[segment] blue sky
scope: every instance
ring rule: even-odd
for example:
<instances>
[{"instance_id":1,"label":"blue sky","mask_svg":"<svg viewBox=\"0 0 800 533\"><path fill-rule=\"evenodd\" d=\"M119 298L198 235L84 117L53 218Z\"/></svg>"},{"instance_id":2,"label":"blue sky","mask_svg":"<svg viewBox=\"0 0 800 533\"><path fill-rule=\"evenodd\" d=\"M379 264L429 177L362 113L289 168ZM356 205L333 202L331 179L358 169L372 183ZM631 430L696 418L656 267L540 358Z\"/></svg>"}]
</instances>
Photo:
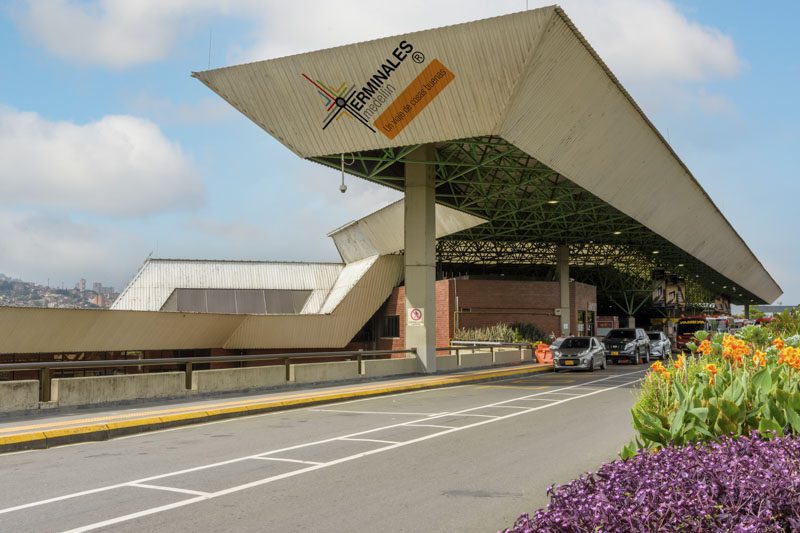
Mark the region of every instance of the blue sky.
<instances>
[{"instance_id":1,"label":"blue sky","mask_svg":"<svg viewBox=\"0 0 800 533\"><path fill-rule=\"evenodd\" d=\"M0 167L0 272L29 280L71 286L81 277L123 287L147 256L238 259L337 260L337 254L324 233L400 196L389 190L350 178L348 194L338 193L338 174L297 158L188 75L206 68L211 35L211 66L222 66L523 10L525 0L487 2L475 0L406 1L400 13L395 2L341 0L336 6L349 17L337 17L316 1L190 0L13 1L0 4ZM795 203L800 189L795 174L800 158L797 128L800 118L796 97L800 92L800 38L794 27L800 13L797 1L772 2L768 9L744 2L641 0L567 0L562 6L622 81L785 291L782 303L800 303L800 279L794 267L800 260L796 245ZM547 4L530 0L530 7Z\"/></svg>"}]
</instances>

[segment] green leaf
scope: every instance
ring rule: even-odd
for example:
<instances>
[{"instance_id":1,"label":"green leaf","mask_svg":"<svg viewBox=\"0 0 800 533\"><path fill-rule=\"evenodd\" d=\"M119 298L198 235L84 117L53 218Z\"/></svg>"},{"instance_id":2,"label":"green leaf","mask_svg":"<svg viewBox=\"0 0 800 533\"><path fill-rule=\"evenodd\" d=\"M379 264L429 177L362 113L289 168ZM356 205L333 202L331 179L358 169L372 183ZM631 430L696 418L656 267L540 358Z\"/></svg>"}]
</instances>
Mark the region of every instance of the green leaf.
<instances>
[{"instance_id":1,"label":"green leaf","mask_svg":"<svg viewBox=\"0 0 800 533\"><path fill-rule=\"evenodd\" d=\"M619 454L622 460L627 460L633 457L637 454L637 448L635 442L632 441L628 444L624 446Z\"/></svg>"},{"instance_id":2,"label":"green leaf","mask_svg":"<svg viewBox=\"0 0 800 533\"><path fill-rule=\"evenodd\" d=\"M716 421L715 426L715 430L718 435L738 434L738 424L733 420L723 413L721 412Z\"/></svg>"},{"instance_id":3,"label":"green leaf","mask_svg":"<svg viewBox=\"0 0 800 533\"><path fill-rule=\"evenodd\" d=\"M752 383L761 395L765 396L769 394L772 388L773 382L771 374L767 368L763 368L752 376Z\"/></svg>"},{"instance_id":4,"label":"green leaf","mask_svg":"<svg viewBox=\"0 0 800 533\"><path fill-rule=\"evenodd\" d=\"M702 422L706 424L709 414L709 408L705 407L697 407L689 410L688 412Z\"/></svg>"},{"instance_id":5,"label":"green leaf","mask_svg":"<svg viewBox=\"0 0 800 533\"><path fill-rule=\"evenodd\" d=\"M795 410L790 407L786 407L784 411L786 416L786 419L793 432L800 435L800 415Z\"/></svg>"},{"instance_id":6,"label":"green leaf","mask_svg":"<svg viewBox=\"0 0 800 533\"><path fill-rule=\"evenodd\" d=\"M759 424L759 431L762 436L766 438L771 438L773 435L773 431L779 436L783 436L783 428L778 423L771 419L763 418Z\"/></svg>"}]
</instances>

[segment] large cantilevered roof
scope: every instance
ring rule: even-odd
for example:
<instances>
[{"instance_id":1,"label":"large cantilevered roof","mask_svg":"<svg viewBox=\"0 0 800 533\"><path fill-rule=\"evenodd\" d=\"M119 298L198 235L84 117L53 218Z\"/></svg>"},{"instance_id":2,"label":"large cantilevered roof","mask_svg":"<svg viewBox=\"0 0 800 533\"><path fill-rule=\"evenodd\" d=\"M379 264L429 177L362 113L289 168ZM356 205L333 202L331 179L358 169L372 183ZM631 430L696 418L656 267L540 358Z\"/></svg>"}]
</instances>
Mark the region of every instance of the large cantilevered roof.
<instances>
[{"instance_id":1,"label":"large cantilevered roof","mask_svg":"<svg viewBox=\"0 0 800 533\"><path fill-rule=\"evenodd\" d=\"M488 219L488 223L440 241L438 254L442 260L502 261L502 250L532 250L527 261L542 261L555 244L569 243L575 257L595 257L595 265L604 268L617 262L645 277L651 269L663 269L681 275L710 294L726 294L735 303L772 302L783 292L686 167L560 8L548 7L500 17L271 60L195 73L196 77L299 156L339 169L343 161L347 172L400 190L404 188L403 167L417 145L434 144L436 153L436 202Z\"/></svg>"}]
</instances>

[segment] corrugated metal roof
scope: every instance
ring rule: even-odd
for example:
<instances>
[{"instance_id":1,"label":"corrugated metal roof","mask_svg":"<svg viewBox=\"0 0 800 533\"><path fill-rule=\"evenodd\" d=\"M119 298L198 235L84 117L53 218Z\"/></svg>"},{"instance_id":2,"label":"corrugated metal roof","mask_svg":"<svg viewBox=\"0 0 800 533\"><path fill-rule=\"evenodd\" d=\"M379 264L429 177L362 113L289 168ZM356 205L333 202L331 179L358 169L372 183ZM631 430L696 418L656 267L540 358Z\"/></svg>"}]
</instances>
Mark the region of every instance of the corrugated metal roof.
<instances>
[{"instance_id":1,"label":"corrugated metal roof","mask_svg":"<svg viewBox=\"0 0 800 533\"><path fill-rule=\"evenodd\" d=\"M195 73L196 77L298 155L308 158L493 135L502 137L538 160L765 301L773 301L783 292L622 86L558 7L548 7L516 14L272 60ZM453 81L393 139L342 114L323 131L327 104L315 84L362 88L403 40L425 56L421 64L406 58L392 71L389 80L398 94L435 58L455 75Z\"/></svg>"},{"instance_id":2,"label":"corrugated metal roof","mask_svg":"<svg viewBox=\"0 0 800 533\"><path fill-rule=\"evenodd\" d=\"M148 259L130 284L124 289L111 308L117 310L160 310L175 288L248 289L278 289L311 290L319 293L308 300L315 302L323 300L343 269L345 265L332 263L258 262L212 261L164 259ZM307 303L308 312L317 312L319 308L310 307L314 303Z\"/></svg>"}]
</instances>

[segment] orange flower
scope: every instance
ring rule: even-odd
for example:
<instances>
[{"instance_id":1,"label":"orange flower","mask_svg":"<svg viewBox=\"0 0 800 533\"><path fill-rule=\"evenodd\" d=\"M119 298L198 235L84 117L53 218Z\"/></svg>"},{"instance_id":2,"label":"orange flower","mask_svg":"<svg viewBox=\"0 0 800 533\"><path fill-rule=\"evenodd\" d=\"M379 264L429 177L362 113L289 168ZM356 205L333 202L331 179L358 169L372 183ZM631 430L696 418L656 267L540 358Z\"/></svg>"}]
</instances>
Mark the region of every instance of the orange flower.
<instances>
[{"instance_id":1,"label":"orange flower","mask_svg":"<svg viewBox=\"0 0 800 533\"><path fill-rule=\"evenodd\" d=\"M800 371L800 350L796 348L792 347L786 347L781 349L778 355L778 364L784 364Z\"/></svg>"},{"instance_id":2,"label":"orange flower","mask_svg":"<svg viewBox=\"0 0 800 533\"><path fill-rule=\"evenodd\" d=\"M743 358L750 355L750 349L747 345L746 342L731 335L726 334L723 338L722 345L722 355L737 367L743 363Z\"/></svg>"},{"instance_id":3,"label":"orange flower","mask_svg":"<svg viewBox=\"0 0 800 533\"><path fill-rule=\"evenodd\" d=\"M709 373L710 377L709 385L714 385L715 381L715 375L718 373L717 368L715 364L708 364L705 366L705 370Z\"/></svg>"},{"instance_id":4,"label":"orange flower","mask_svg":"<svg viewBox=\"0 0 800 533\"><path fill-rule=\"evenodd\" d=\"M762 351L756 349L753 359L754 365L762 367L766 366L766 353Z\"/></svg>"},{"instance_id":5,"label":"orange flower","mask_svg":"<svg viewBox=\"0 0 800 533\"><path fill-rule=\"evenodd\" d=\"M785 346L785 342L780 338L776 338L772 340L772 345L776 347L779 351L783 349Z\"/></svg>"},{"instance_id":6,"label":"orange flower","mask_svg":"<svg viewBox=\"0 0 800 533\"><path fill-rule=\"evenodd\" d=\"M651 365L651 369L655 372L661 373L662 372L666 370L666 369L661 361L656 361Z\"/></svg>"},{"instance_id":7,"label":"orange flower","mask_svg":"<svg viewBox=\"0 0 800 533\"><path fill-rule=\"evenodd\" d=\"M710 355L712 351L712 348L710 340L706 339L699 344L697 351L701 354L704 355Z\"/></svg>"},{"instance_id":8,"label":"orange flower","mask_svg":"<svg viewBox=\"0 0 800 533\"><path fill-rule=\"evenodd\" d=\"M679 370L685 367L685 357L683 354L679 354L676 360L673 364L674 368Z\"/></svg>"}]
</instances>

